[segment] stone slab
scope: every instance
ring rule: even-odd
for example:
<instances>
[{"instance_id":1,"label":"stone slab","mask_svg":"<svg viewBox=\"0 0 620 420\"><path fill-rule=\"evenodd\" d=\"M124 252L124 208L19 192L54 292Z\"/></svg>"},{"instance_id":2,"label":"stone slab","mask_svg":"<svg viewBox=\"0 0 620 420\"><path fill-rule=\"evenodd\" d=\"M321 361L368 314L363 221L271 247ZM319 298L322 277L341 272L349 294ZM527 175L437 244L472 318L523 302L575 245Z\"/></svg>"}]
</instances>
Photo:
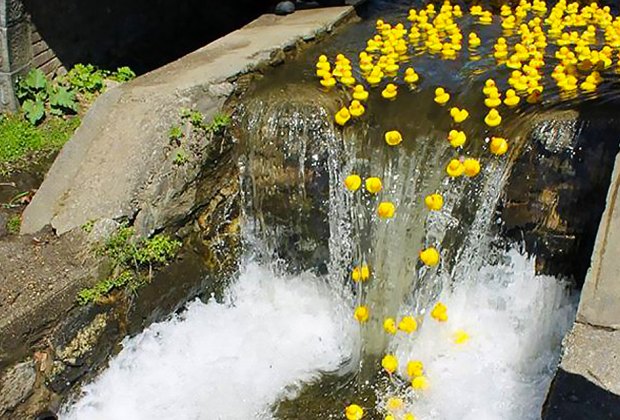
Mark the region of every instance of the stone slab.
<instances>
[{"instance_id":1,"label":"stone slab","mask_svg":"<svg viewBox=\"0 0 620 420\"><path fill-rule=\"evenodd\" d=\"M287 16L264 15L242 28L170 64L110 90L98 99L73 137L63 149L34 198L23 214L21 233L34 233L50 223L59 235L89 221L105 218L135 217L140 220L140 214L146 214L138 228L144 235L162 227L163 217L158 217L158 209L167 207L170 203L162 202L160 186L170 175L166 164L169 128L175 123L181 107L196 107L209 119L220 109L230 90L227 86L239 76L269 64L276 53L293 48L299 41L314 39L317 35L331 31L335 25L354 15L354 9L349 6L299 11Z\"/></svg>"},{"instance_id":2,"label":"stone slab","mask_svg":"<svg viewBox=\"0 0 620 420\"><path fill-rule=\"evenodd\" d=\"M606 207L601 219L592 256L590 269L587 274L581 296L577 317L578 321L587 324L616 329L620 328L620 201L617 200L620 187L620 153L616 158L614 170L608 192Z\"/></svg>"}]
</instances>

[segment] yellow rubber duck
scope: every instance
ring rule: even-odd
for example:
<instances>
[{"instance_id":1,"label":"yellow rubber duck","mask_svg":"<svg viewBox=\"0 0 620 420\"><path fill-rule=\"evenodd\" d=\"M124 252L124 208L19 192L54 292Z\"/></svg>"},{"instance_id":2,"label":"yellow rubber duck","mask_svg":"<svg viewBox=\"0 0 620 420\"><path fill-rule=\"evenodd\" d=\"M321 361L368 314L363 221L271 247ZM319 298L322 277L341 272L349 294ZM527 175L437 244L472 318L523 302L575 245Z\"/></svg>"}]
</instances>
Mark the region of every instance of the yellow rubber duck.
<instances>
[{"instance_id":1,"label":"yellow rubber duck","mask_svg":"<svg viewBox=\"0 0 620 420\"><path fill-rule=\"evenodd\" d=\"M514 107L518 105L520 101L520 99L518 95L516 95L516 93L514 89L508 89L506 92L506 97L503 102L506 106L510 107Z\"/></svg>"},{"instance_id":2,"label":"yellow rubber duck","mask_svg":"<svg viewBox=\"0 0 620 420\"><path fill-rule=\"evenodd\" d=\"M382 187L382 183L380 178L376 177L370 177L365 180L365 182L366 190L372 194L376 194L381 191Z\"/></svg>"},{"instance_id":3,"label":"yellow rubber duck","mask_svg":"<svg viewBox=\"0 0 620 420\"><path fill-rule=\"evenodd\" d=\"M481 168L480 163L477 159L471 158L466 158L463 163L465 176L470 177L474 177L479 174Z\"/></svg>"},{"instance_id":4,"label":"yellow rubber duck","mask_svg":"<svg viewBox=\"0 0 620 420\"><path fill-rule=\"evenodd\" d=\"M516 91L521 91L519 92L527 91L527 90L529 86L529 81L526 75L521 75L512 85Z\"/></svg>"},{"instance_id":5,"label":"yellow rubber duck","mask_svg":"<svg viewBox=\"0 0 620 420\"><path fill-rule=\"evenodd\" d=\"M453 334L453 342L456 344L463 344L470 340L469 339L470 337L468 333L463 330L456 330Z\"/></svg>"},{"instance_id":6,"label":"yellow rubber duck","mask_svg":"<svg viewBox=\"0 0 620 420\"><path fill-rule=\"evenodd\" d=\"M369 92L365 90L363 85L359 84L355 86L353 93L353 98L356 100L360 101L364 101L368 100Z\"/></svg>"},{"instance_id":7,"label":"yellow rubber duck","mask_svg":"<svg viewBox=\"0 0 620 420\"><path fill-rule=\"evenodd\" d=\"M395 320L392 318L386 318L384 321L383 326L384 330L389 334L393 335L396 334L397 330L397 326Z\"/></svg>"},{"instance_id":8,"label":"yellow rubber duck","mask_svg":"<svg viewBox=\"0 0 620 420\"><path fill-rule=\"evenodd\" d=\"M506 139L505 138L497 137L492 137L490 143L490 149L491 153L497 156L500 156L506 153L508 149L508 143Z\"/></svg>"},{"instance_id":9,"label":"yellow rubber duck","mask_svg":"<svg viewBox=\"0 0 620 420\"><path fill-rule=\"evenodd\" d=\"M520 60L518 56L516 54L512 54L508 59L506 63L506 66L511 69L520 69L522 65Z\"/></svg>"},{"instance_id":10,"label":"yellow rubber duck","mask_svg":"<svg viewBox=\"0 0 620 420\"><path fill-rule=\"evenodd\" d=\"M417 323L415 319L410 316L406 316L401 319L401 320L398 325L398 329L408 334L409 334L417 330Z\"/></svg>"},{"instance_id":11,"label":"yellow rubber duck","mask_svg":"<svg viewBox=\"0 0 620 420\"><path fill-rule=\"evenodd\" d=\"M364 412L363 408L356 404L352 404L348 406L347 406L345 411L345 415L347 419L348 420L360 420L364 417Z\"/></svg>"},{"instance_id":12,"label":"yellow rubber duck","mask_svg":"<svg viewBox=\"0 0 620 420\"><path fill-rule=\"evenodd\" d=\"M473 16L478 16L482 14L483 10L482 11L482 6L477 5L473 5L470 9L470 14Z\"/></svg>"},{"instance_id":13,"label":"yellow rubber duck","mask_svg":"<svg viewBox=\"0 0 620 420\"><path fill-rule=\"evenodd\" d=\"M340 78L340 82L344 85L349 87L354 85L356 82L355 78L352 76L352 72L349 70L345 70L342 77Z\"/></svg>"},{"instance_id":14,"label":"yellow rubber duck","mask_svg":"<svg viewBox=\"0 0 620 420\"><path fill-rule=\"evenodd\" d=\"M369 279L370 275L370 270L368 266L369 265L364 264L363 265L354 267L354 268L351 274L352 279L355 283L360 282L364 282Z\"/></svg>"},{"instance_id":15,"label":"yellow rubber duck","mask_svg":"<svg viewBox=\"0 0 620 420\"><path fill-rule=\"evenodd\" d=\"M483 88L483 93L486 97L487 96L493 91L496 91L497 89L495 81L492 79L487 79Z\"/></svg>"},{"instance_id":16,"label":"yellow rubber duck","mask_svg":"<svg viewBox=\"0 0 620 420\"><path fill-rule=\"evenodd\" d=\"M496 90L491 92L490 91L489 97L485 98L484 103L486 107L491 108L495 108L501 105L501 101L499 92Z\"/></svg>"},{"instance_id":17,"label":"yellow rubber duck","mask_svg":"<svg viewBox=\"0 0 620 420\"><path fill-rule=\"evenodd\" d=\"M502 119L497 109L493 108L492 108L486 116L484 120L486 125L490 127L495 127L499 125L500 125Z\"/></svg>"},{"instance_id":18,"label":"yellow rubber duck","mask_svg":"<svg viewBox=\"0 0 620 420\"><path fill-rule=\"evenodd\" d=\"M389 83L382 92L381 94L384 99L392 100L396 97L397 93L397 88L395 84Z\"/></svg>"},{"instance_id":19,"label":"yellow rubber duck","mask_svg":"<svg viewBox=\"0 0 620 420\"><path fill-rule=\"evenodd\" d=\"M360 101L354 99L351 103L348 109L351 116L354 117L359 117L364 114L365 110L364 106L360 103Z\"/></svg>"},{"instance_id":20,"label":"yellow rubber duck","mask_svg":"<svg viewBox=\"0 0 620 420\"><path fill-rule=\"evenodd\" d=\"M370 73L366 78L367 82L372 86L374 86L378 85L381 81L383 77L383 73L380 67L377 66L373 68L373 69Z\"/></svg>"},{"instance_id":21,"label":"yellow rubber duck","mask_svg":"<svg viewBox=\"0 0 620 420\"><path fill-rule=\"evenodd\" d=\"M416 390L425 390L429 388L429 383L426 377L424 376L417 376L419 377L415 377L412 381L412 388Z\"/></svg>"},{"instance_id":22,"label":"yellow rubber duck","mask_svg":"<svg viewBox=\"0 0 620 420\"><path fill-rule=\"evenodd\" d=\"M444 88L440 87L437 87L435 91L435 96L434 101L439 104L442 105L446 104L449 101L450 97L449 93L446 92Z\"/></svg>"},{"instance_id":23,"label":"yellow rubber duck","mask_svg":"<svg viewBox=\"0 0 620 420\"><path fill-rule=\"evenodd\" d=\"M391 397L387 399L386 407L388 411L397 411L401 410L404 406L404 401L400 398L395 397Z\"/></svg>"},{"instance_id":24,"label":"yellow rubber duck","mask_svg":"<svg viewBox=\"0 0 620 420\"><path fill-rule=\"evenodd\" d=\"M436 248L430 247L420 251L419 256L420 260L427 266L435 266L439 263L440 259L440 255Z\"/></svg>"},{"instance_id":25,"label":"yellow rubber duck","mask_svg":"<svg viewBox=\"0 0 620 420\"><path fill-rule=\"evenodd\" d=\"M320 55L316 64L316 69L329 68L330 66L328 59L326 55Z\"/></svg>"},{"instance_id":26,"label":"yellow rubber duck","mask_svg":"<svg viewBox=\"0 0 620 420\"><path fill-rule=\"evenodd\" d=\"M395 212L395 207L393 203L389 202L381 202L378 207L377 209L377 213L380 218L384 219L388 219L393 217Z\"/></svg>"},{"instance_id":27,"label":"yellow rubber duck","mask_svg":"<svg viewBox=\"0 0 620 420\"><path fill-rule=\"evenodd\" d=\"M387 144L391 146L395 146L401 143L403 139L402 140L402 136L400 132L396 130L392 130L385 133L384 137Z\"/></svg>"},{"instance_id":28,"label":"yellow rubber duck","mask_svg":"<svg viewBox=\"0 0 620 420\"><path fill-rule=\"evenodd\" d=\"M440 211L443 206L443 198L440 194L436 193L432 193L434 194L427 195L424 200L425 204L429 210L436 211Z\"/></svg>"},{"instance_id":29,"label":"yellow rubber duck","mask_svg":"<svg viewBox=\"0 0 620 420\"><path fill-rule=\"evenodd\" d=\"M466 140L466 135L463 131L459 131L452 129L448 134L448 142L449 140L451 146L455 148L460 147L461 147L465 144Z\"/></svg>"},{"instance_id":30,"label":"yellow rubber duck","mask_svg":"<svg viewBox=\"0 0 620 420\"><path fill-rule=\"evenodd\" d=\"M344 181L345 186L348 190L353 192L357 191L360 187L362 181L360 176L355 174L351 174L346 177Z\"/></svg>"},{"instance_id":31,"label":"yellow rubber duck","mask_svg":"<svg viewBox=\"0 0 620 420\"><path fill-rule=\"evenodd\" d=\"M479 23L487 25L492 23L493 19L492 18L492 13L489 11L484 11L479 17Z\"/></svg>"},{"instance_id":32,"label":"yellow rubber duck","mask_svg":"<svg viewBox=\"0 0 620 420\"><path fill-rule=\"evenodd\" d=\"M416 420L416 417L411 413L405 413L403 417L403 420Z\"/></svg>"},{"instance_id":33,"label":"yellow rubber duck","mask_svg":"<svg viewBox=\"0 0 620 420\"><path fill-rule=\"evenodd\" d=\"M330 88L336 85L336 80L329 72L325 72L320 82L322 86L329 89Z\"/></svg>"},{"instance_id":34,"label":"yellow rubber duck","mask_svg":"<svg viewBox=\"0 0 620 420\"><path fill-rule=\"evenodd\" d=\"M386 75L391 77L395 76L398 71L399 67L398 63L397 65L394 59L390 58L389 57L385 66L385 71Z\"/></svg>"},{"instance_id":35,"label":"yellow rubber duck","mask_svg":"<svg viewBox=\"0 0 620 420\"><path fill-rule=\"evenodd\" d=\"M445 322L448 320L447 307L441 302L437 302L436 304L431 311L431 317L440 322Z\"/></svg>"},{"instance_id":36,"label":"yellow rubber duck","mask_svg":"<svg viewBox=\"0 0 620 420\"><path fill-rule=\"evenodd\" d=\"M418 360L413 360L408 362L407 367L407 373L411 379L416 377L423 376L424 372L424 366L422 362Z\"/></svg>"},{"instance_id":37,"label":"yellow rubber duck","mask_svg":"<svg viewBox=\"0 0 620 420\"><path fill-rule=\"evenodd\" d=\"M475 32L471 32L468 36L468 44L470 48L476 48L481 45L481 40Z\"/></svg>"},{"instance_id":38,"label":"yellow rubber duck","mask_svg":"<svg viewBox=\"0 0 620 420\"><path fill-rule=\"evenodd\" d=\"M467 110L465 109L460 109L456 107L452 107L450 110L450 114L453 119L455 123L460 123L464 121L468 118L469 114Z\"/></svg>"},{"instance_id":39,"label":"yellow rubber duck","mask_svg":"<svg viewBox=\"0 0 620 420\"><path fill-rule=\"evenodd\" d=\"M363 323L367 322L370 314L368 308L365 306L359 306L355 309L354 313L354 317L358 322Z\"/></svg>"},{"instance_id":40,"label":"yellow rubber duck","mask_svg":"<svg viewBox=\"0 0 620 420\"><path fill-rule=\"evenodd\" d=\"M336 113L335 117L335 121L338 125L343 126L350 120L351 116L351 115L347 107L343 107Z\"/></svg>"},{"instance_id":41,"label":"yellow rubber duck","mask_svg":"<svg viewBox=\"0 0 620 420\"><path fill-rule=\"evenodd\" d=\"M461 161L457 159L452 159L447 166L446 169L447 175L453 178L454 178L458 177L462 175L464 171L464 167Z\"/></svg>"},{"instance_id":42,"label":"yellow rubber duck","mask_svg":"<svg viewBox=\"0 0 620 420\"><path fill-rule=\"evenodd\" d=\"M409 84L411 84L415 83L419 80L419 76L415 71L413 68L410 67L405 70L404 81Z\"/></svg>"},{"instance_id":43,"label":"yellow rubber duck","mask_svg":"<svg viewBox=\"0 0 620 420\"><path fill-rule=\"evenodd\" d=\"M581 82L580 89L587 92L591 92L596 90L597 88L596 80L595 80L594 76L590 75L588 75L582 84Z\"/></svg>"},{"instance_id":44,"label":"yellow rubber duck","mask_svg":"<svg viewBox=\"0 0 620 420\"><path fill-rule=\"evenodd\" d=\"M326 62L321 62L320 58L317 64L316 73L317 77L322 78L327 74L331 73L330 72L331 67L329 62L325 61ZM325 60L327 60L327 57L323 56L320 57L325 57Z\"/></svg>"},{"instance_id":45,"label":"yellow rubber duck","mask_svg":"<svg viewBox=\"0 0 620 420\"><path fill-rule=\"evenodd\" d=\"M390 374L392 374L397 370L398 366L398 361L397 359L394 355L388 354L384 356L381 362L381 365L385 371L386 371Z\"/></svg>"}]
</instances>

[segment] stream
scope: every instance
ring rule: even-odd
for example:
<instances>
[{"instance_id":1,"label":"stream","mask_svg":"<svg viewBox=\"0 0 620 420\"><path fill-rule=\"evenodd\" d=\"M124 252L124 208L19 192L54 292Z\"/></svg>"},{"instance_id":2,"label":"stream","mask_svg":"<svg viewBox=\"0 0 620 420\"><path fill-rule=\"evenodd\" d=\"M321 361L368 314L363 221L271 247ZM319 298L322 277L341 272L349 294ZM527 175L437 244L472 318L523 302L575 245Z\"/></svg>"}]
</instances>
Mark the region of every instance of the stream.
<instances>
[{"instance_id":1,"label":"stream","mask_svg":"<svg viewBox=\"0 0 620 420\"><path fill-rule=\"evenodd\" d=\"M454 60L428 51L423 42L411 41L399 58L397 76L386 76L376 88L363 83L370 92L365 114L341 126L334 123L334 113L350 103L351 89L340 84L327 93L315 75L318 56L326 54L333 69L336 56L343 53L353 64L353 78L363 81L357 57L378 30L377 19L410 29L409 8L424 9L425 4L371 1L361 12L362 21L349 26L257 81L235 111L234 136L240 148L244 256L238 273L220 299L189 301L185 310L124 340L123 348L104 371L61 411L61 419L342 419L351 403L364 410L364 419L496 419L509 420L538 419L560 356L561 342L574 320L579 292L571 276L540 274L535 255L527 253L523 244L504 237L498 210L515 162L535 144L545 144L552 153L575 157L584 151L576 147L585 132L578 116L588 109L610 109L617 97L616 57L611 67L599 69L602 80L592 92L560 90L550 74L558 64L559 41L548 34L541 74L542 95L525 93L517 107L498 106L503 123L493 128L483 122L488 111L482 89L491 77L504 98L511 70L492 56L496 40L504 36L511 50L522 39L518 29L504 29L497 10L488 26L467 11L455 20L463 34L462 48ZM482 170L474 176L449 177L445 171L449 160L478 158ZM554 25L543 21L553 11L537 12L530 3L523 21L546 32ZM385 320L392 317L397 323L411 316L417 325L415 331L386 332ZM508 152L497 157L488 151L492 136L507 138ZM445 139L451 129L464 130L468 140L456 149ZM433 246L441 255L438 265L423 264L419 252ZM425 196L440 193L444 205L436 212L425 207ZM454 106L469 110L469 119L455 124L448 110ZM361 176L362 187L349 192L343 183L351 173ZM394 203L394 217L382 219L377 212L380 202ZM398 129L404 140L396 146L386 145L385 132ZM414 66L421 80L411 85L402 80L407 66ZM364 179L378 177L383 187L376 194L365 190ZM384 100L381 93L388 82L398 84L396 99ZM433 101L439 86L452 95L444 107ZM368 280L353 282L351 272L367 265ZM602 48L604 30L597 27L590 49ZM369 319L359 323L352 314L361 305L369 310ZM482 45L468 48L468 34L475 30ZM619 128L614 118L600 118L608 132ZM394 356L399 366L381 367L386 355ZM438 301L447 307L447 319L436 314ZM423 371L414 372L411 361L422 361ZM571 29L581 34L589 29L580 23ZM578 70L580 83L590 73ZM530 174L544 180L544 172Z\"/></svg>"}]
</instances>

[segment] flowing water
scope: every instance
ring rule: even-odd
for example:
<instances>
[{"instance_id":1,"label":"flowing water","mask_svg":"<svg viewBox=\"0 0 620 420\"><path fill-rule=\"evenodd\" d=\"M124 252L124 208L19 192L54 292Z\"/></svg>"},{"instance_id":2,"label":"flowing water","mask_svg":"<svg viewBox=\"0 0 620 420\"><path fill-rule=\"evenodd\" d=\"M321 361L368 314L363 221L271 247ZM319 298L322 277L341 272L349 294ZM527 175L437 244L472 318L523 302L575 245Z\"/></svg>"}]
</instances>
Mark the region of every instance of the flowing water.
<instances>
[{"instance_id":1,"label":"flowing water","mask_svg":"<svg viewBox=\"0 0 620 420\"><path fill-rule=\"evenodd\" d=\"M399 420L409 412L421 419L537 419L557 363L561 341L574 319L576 297L567 280L536 273L535 259L501 238L497 207L512 166L529 142L542 142L551 152L569 151L579 134L580 121L558 117L564 109L601 106L614 99L614 75L608 74L598 94L564 100L548 81L543 102L502 111L502 126L492 132L481 122L486 112L480 91L487 77L494 77L504 92L506 73L488 53L501 31L500 25L477 26L470 16L463 18L464 33L474 27L484 42L477 54L466 50L455 60L446 61L413 51L413 63L423 79L414 90L401 83L397 99L387 102L376 91L368 101L366 116L342 129L333 127L333 114L344 103L343 94L324 94L316 85L313 68L317 55L343 53L353 59L373 32L377 4L383 17L404 21L409 5L371 3L367 18L277 70L255 86L237 111L235 132L243 152L240 159L245 253L239 274L221 300L192 301L184 312L125 340L122 351L93 383L84 386L80 399L63 407L63 419L313 419L344 418L344 408L353 402L365 408L367 418L383 418L389 408ZM461 125L470 139L461 154L481 158L482 172L474 178L446 178L444 165L458 154L444 139L452 124L448 111L433 102L433 90L440 84L453 94L454 104L468 109L472 117ZM381 177L384 187L378 195L346 191L341 183L349 173ZM417 332L388 334L382 329L385 317L400 318L413 315L419 324ZM429 389L413 391L406 367L410 360L422 360ZM489 155L487 141L491 134L510 138L510 153L499 157ZM442 262L435 268L419 263L418 251L430 245L439 248ZM384 220L375 214L378 203L387 199L397 205L394 219ZM440 192L445 202L441 211L429 212L423 204L425 195ZM400 365L393 376L381 371L381 359L387 352L396 355ZM397 128L406 138L399 147L386 147L382 133ZM353 284L350 270L364 263L370 267L370 281ZM428 312L438 300L448 307L448 322L437 322ZM364 304L370 309L370 320L360 326L353 318L354 307Z\"/></svg>"}]
</instances>

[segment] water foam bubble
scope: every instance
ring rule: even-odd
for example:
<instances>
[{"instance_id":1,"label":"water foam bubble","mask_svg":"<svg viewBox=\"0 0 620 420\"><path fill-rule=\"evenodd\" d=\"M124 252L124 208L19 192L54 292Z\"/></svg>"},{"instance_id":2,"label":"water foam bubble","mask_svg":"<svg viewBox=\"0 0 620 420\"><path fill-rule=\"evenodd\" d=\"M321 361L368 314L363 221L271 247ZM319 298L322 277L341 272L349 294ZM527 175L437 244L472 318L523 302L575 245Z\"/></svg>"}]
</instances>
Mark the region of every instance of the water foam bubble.
<instances>
[{"instance_id":1,"label":"water foam bubble","mask_svg":"<svg viewBox=\"0 0 620 420\"><path fill-rule=\"evenodd\" d=\"M270 406L281 398L293 395L301 385L317 379L321 372L337 370L351 355L357 339L357 329L350 315L352 309L338 300L323 281L310 274L292 277L276 276L268 270L250 263L236 282L231 286L223 303L212 300L205 304L198 300L192 302L182 314L164 322L153 324L137 336L124 341L122 350L100 377L83 388L82 396L74 405L65 408L62 419L116 420L167 419L183 420L271 418Z\"/></svg>"}]
</instances>

